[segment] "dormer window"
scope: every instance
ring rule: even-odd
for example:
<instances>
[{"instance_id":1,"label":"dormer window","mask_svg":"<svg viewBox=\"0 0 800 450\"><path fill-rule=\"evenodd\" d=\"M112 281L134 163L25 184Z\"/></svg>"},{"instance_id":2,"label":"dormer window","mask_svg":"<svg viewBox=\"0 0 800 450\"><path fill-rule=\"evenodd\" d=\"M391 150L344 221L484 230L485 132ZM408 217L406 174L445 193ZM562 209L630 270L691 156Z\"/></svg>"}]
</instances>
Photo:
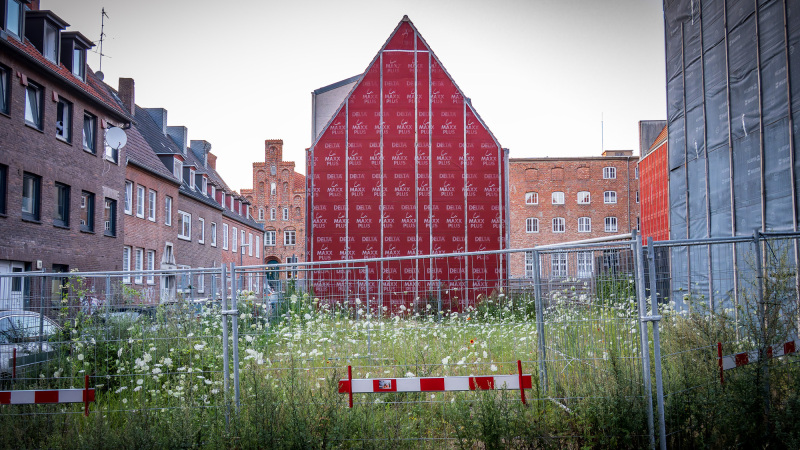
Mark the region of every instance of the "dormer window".
<instances>
[{"instance_id":1,"label":"dormer window","mask_svg":"<svg viewBox=\"0 0 800 450\"><path fill-rule=\"evenodd\" d=\"M202 191L206 196L208 192L208 186L207 179L204 175L202 178Z\"/></svg>"},{"instance_id":2,"label":"dormer window","mask_svg":"<svg viewBox=\"0 0 800 450\"><path fill-rule=\"evenodd\" d=\"M61 61L65 66L74 76L82 81L85 81L86 69L86 50L94 46L90 40L78 32L72 31L61 32L61 52L60 50Z\"/></svg>"},{"instance_id":3,"label":"dormer window","mask_svg":"<svg viewBox=\"0 0 800 450\"><path fill-rule=\"evenodd\" d=\"M176 157L175 159L174 157L173 175L180 180L181 178L182 180L183 165L181 160Z\"/></svg>"},{"instance_id":4,"label":"dormer window","mask_svg":"<svg viewBox=\"0 0 800 450\"><path fill-rule=\"evenodd\" d=\"M81 80L85 80L85 49L73 49L72 73Z\"/></svg>"},{"instance_id":5,"label":"dormer window","mask_svg":"<svg viewBox=\"0 0 800 450\"><path fill-rule=\"evenodd\" d=\"M20 38L22 34L23 7L22 4L19 0L6 0L5 15L5 20L4 27L6 31L11 33Z\"/></svg>"},{"instance_id":6,"label":"dormer window","mask_svg":"<svg viewBox=\"0 0 800 450\"><path fill-rule=\"evenodd\" d=\"M210 188L211 194L211 198L216 198L216 189L214 185L212 184Z\"/></svg>"},{"instance_id":7,"label":"dormer window","mask_svg":"<svg viewBox=\"0 0 800 450\"><path fill-rule=\"evenodd\" d=\"M192 168L190 168L189 171L189 184L191 189L194 189L195 187L195 170Z\"/></svg>"},{"instance_id":8,"label":"dormer window","mask_svg":"<svg viewBox=\"0 0 800 450\"><path fill-rule=\"evenodd\" d=\"M58 56L59 32L53 25L46 23L44 27L43 54L47 59L56 64L58 64Z\"/></svg>"}]
</instances>

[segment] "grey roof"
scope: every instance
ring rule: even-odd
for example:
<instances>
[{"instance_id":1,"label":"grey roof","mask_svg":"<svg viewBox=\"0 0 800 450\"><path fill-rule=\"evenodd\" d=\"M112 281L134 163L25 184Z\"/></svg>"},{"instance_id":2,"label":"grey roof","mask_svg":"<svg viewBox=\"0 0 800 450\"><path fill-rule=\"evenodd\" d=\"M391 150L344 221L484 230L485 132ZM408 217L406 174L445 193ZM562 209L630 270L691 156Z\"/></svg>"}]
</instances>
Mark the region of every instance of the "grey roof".
<instances>
[{"instance_id":1,"label":"grey roof","mask_svg":"<svg viewBox=\"0 0 800 450\"><path fill-rule=\"evenodd\" d=\"M359 74L351 77L331 84L317 89L313 91L313 94L320 94L337 88L345 85L350 84L359 80L363 74Z\"/></svg>"},{"instance_id":2,"label":"grey roof","mask_svg":"<svg viewBox=\"0 0 800 450\"><path fill-rule=\"evenodd\" d=\"M223 209L222 215L232 220L235 220L256 229L263 231L264 229L263 225L253 220L239 215L231 212L227 209Z\"/></svg>"}]
</instances>

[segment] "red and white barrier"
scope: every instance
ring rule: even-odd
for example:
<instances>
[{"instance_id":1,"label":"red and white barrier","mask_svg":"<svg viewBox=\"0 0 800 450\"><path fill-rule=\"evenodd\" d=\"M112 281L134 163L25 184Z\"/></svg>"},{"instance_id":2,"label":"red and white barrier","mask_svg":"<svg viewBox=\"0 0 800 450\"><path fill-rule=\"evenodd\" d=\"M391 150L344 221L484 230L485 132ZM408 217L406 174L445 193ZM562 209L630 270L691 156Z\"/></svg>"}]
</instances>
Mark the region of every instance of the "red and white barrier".
<instances>
[{"instance_id":1,"label":"red and white barrier","mask_svg":"<svg viewBox=\"0 0 800 450\"><path fill-rule=\"evenodd\" d=\"M724 356L722 354L722 344L718 342L718 360L721 382L724 383L723 371L741 367L759 361L759 351L756 350ZM778 357L796 353L800 346L800 340L793 340L780 344L773 345L767 348L767 353L766 358Z\"/></svg>"},{"instance_id":2,"label":"red and white barrier","mask_svg":"<svg viewBox=\"0 0 800 450\"><path fill-rule=\"evenodd\" d=\"M506 389L511 390L520 390L522 402L526 403L524 389L532 389L532 376L528 374L522 374L521 364L518 360L518 375L468 376L428 377L388 378L364 379L352 379L352 368L348 365L348 379L339 380L339 393L345 393L350 395L350 407L352 407L352 394L357 393L417 392L438 392Z\"/></svg>"},{"instance_id":3,"label":"red and white barrier","mask_svg":"<svg viewBox=\"0 0 800 450\"><path fill-rule=\"evenodd\" d=\"M95 401L95 389L88 389L88 376L85 377L86 389L80 389L40 390L24 390L0 391L0 405L17 405L40 404L85 403L85 415L88 415L88 404Z\"/></svg>"}]
</instances>

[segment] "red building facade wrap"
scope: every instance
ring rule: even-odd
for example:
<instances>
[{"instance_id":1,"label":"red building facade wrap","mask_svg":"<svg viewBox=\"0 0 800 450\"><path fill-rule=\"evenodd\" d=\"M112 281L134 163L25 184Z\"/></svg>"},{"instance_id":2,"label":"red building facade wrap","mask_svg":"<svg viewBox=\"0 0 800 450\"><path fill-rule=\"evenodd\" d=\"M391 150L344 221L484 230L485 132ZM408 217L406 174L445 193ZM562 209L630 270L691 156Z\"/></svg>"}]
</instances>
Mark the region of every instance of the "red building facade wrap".
<instances>
[{"instance_id":1,"label":"red building facade wrap","mask_svg":"<svg viewBox=\"0 0 800 450\"><path fill-rule=\"evenodd\" d=\"M641 232L644 243L649 236L655 240L669 240L669 196L668 146L666 126L647 153L639 162L641 206Z\"/></svg>"},{"instance_id":2,"label":"red building facade wrap","mask_svg":"<svg viewBox=\"0 0 800 450\"><path fill-rule=\"evenodd\" d=\"M308 153L308 213L307 260L316 262L455 253L506 248L507 207L505 193L507 155L411 23L404 19L362 76ZM442 285L456 292L463 306L480 292L489 291L505 279L505 257L493 255L482 257L458 257L367 263L369 280L379 280L383 304L410 304L420 290ZM339 290L335 282L315 283L315 292L322 295Z\"/></svg>"}]
</instances>

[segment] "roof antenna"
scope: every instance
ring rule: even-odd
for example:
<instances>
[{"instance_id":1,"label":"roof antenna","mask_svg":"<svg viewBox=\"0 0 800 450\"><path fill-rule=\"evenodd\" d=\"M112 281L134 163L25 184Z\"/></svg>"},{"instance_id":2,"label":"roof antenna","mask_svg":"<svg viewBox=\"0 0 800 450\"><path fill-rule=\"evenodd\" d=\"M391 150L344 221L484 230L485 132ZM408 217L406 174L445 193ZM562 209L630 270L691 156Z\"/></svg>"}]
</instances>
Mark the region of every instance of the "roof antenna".
<instances>
[{"instance_id":1,"label":"roof antenna","mask_svg":"<svg viewBox=\"0 0 800 450\"><path fill-rule=\"evenodd\" d=\"M104 6L101 11L101 33L99 43L100 41L99 65L99 69L96 74L98 78L102 81L104 79L104 75L102 71L102 57L104 56L103 49L103 43L105 35L104 30L104 19L109 17L105 11Z\"/></svg>"}]
</instances>

